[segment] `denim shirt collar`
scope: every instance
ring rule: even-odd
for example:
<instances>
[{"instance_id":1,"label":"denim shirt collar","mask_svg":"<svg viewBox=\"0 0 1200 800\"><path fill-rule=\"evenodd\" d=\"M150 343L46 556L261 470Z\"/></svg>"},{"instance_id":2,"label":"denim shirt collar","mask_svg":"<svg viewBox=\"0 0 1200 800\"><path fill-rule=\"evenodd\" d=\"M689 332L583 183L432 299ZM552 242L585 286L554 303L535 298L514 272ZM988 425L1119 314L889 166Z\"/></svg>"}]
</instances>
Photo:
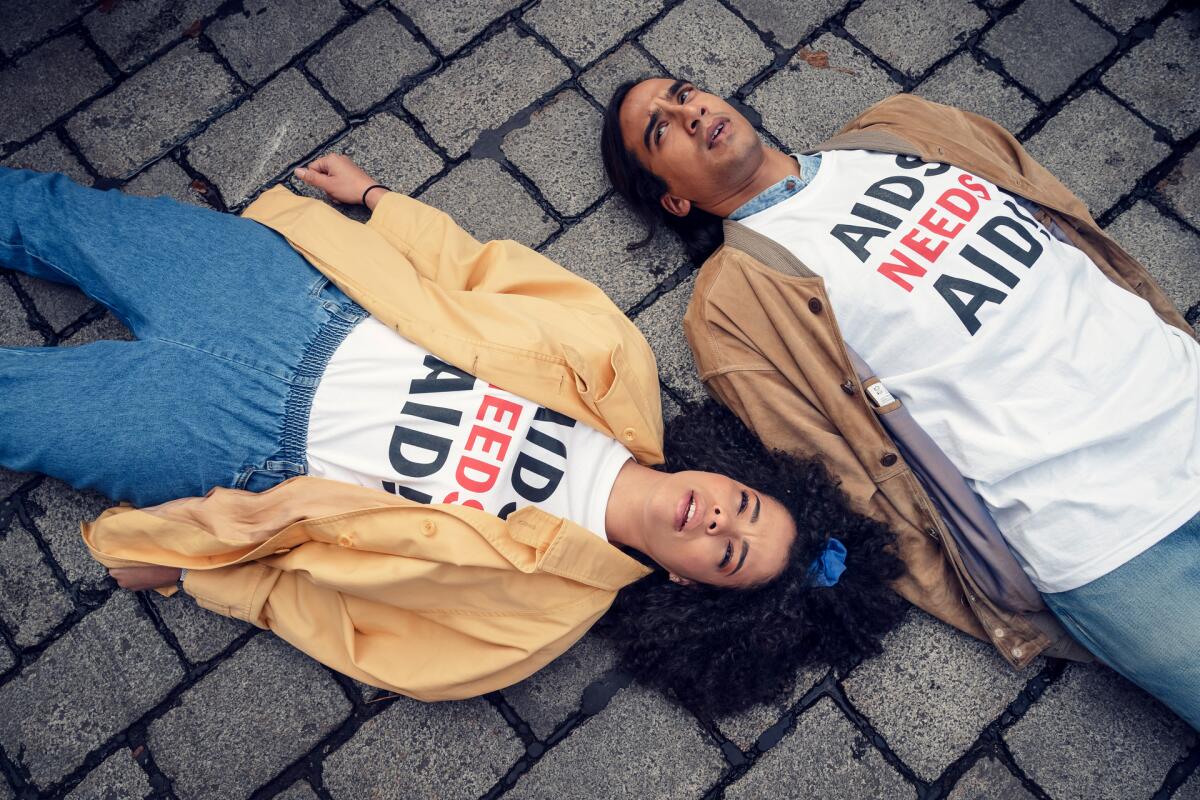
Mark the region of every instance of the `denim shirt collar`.
<instances>
[{"instance_id":1,"label":"denim shirt collar","mask_svg":"<svg viewBox=\"0 0 1200 800\"><path fill-rule=\"evenodd\" d=\"M818 153L813 155L795 154L791 155L800 165L800 177L788 176L760 193L730 214L729 219L736 221L743 219L773 206L797 194L809 184L818 172L822 156Z\"/></svg>"}]
</instances>

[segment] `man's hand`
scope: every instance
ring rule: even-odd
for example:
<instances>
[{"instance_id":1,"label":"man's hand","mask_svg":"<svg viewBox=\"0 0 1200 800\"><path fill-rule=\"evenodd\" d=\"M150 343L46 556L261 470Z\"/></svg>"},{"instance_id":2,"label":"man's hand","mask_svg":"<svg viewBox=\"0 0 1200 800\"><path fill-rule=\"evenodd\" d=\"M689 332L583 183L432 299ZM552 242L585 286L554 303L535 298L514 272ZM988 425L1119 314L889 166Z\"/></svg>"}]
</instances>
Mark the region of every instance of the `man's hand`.
<instances>
[{"instance_id":1,"label":"man's hand","mask_svg":"<svg viewBox=\"0 0 1200 800\"><path fill-rule=\"evenodd\" d=\"M328 154L310 163L307 168L297 167L294 174L301 180L323 191L334 201L350 205L356 205L362 202L364 190L377 182L348 157L340 154ZM366 204L371 210L386 190L376 189L368 195Z\"/></svg>"},{"instance_id":2,"label":"man's hand","mask_svg":"<svg viewBox=\"0 0 1200 800\"><path fill-rule=\"evenodd\" d=\"M111 568L107 571L116 580L121 588L135 591L173 585L180 579L181 569L161 566L144 566L140 567Z\"/></svg>"}]
</instances>

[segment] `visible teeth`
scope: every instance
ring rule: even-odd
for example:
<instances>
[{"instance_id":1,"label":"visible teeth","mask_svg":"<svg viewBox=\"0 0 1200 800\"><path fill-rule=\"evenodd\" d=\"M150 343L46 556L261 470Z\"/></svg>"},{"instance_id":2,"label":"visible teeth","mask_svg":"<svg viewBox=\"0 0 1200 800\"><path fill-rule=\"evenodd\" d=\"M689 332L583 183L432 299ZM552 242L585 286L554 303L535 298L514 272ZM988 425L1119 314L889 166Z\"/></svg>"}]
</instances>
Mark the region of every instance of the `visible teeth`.
<instances>
[{"instance_id":1,"label":"visible teeth","mask_svg":"<svg viewBox=\"0 0 1200 800\"><path fill-rule=\"evenodd\" d=\"M696 507L696 503L694 497L690 501L685 518L684 524L688 524L693 516L695 512Z\"/></svg>"}]
</instances>

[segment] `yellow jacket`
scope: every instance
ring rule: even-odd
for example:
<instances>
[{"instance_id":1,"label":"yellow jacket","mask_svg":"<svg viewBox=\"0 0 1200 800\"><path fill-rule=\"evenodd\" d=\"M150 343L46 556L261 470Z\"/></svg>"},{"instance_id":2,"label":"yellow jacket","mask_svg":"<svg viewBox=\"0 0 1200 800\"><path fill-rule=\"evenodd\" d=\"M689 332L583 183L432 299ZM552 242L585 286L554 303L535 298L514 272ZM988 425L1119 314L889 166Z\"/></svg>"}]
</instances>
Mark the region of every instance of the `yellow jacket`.
<instances>
[{"instance_id":1,"label":"yellow jacket","mask_svg":"<svg viewBox=\"0 0 1200 800\"><path fill-rule=\"evenodd\" d=\"M456 699L487 693L524 679L570 647L609 608L617 591L650 571L590 531L529 506L506 520L463 506L418 504L379 490L301 476L260 494L224 489L147 509L113 508L83 527L84 540L95 558L108 567L153 564L187 568L184 589L206 608L267 628L318 660L356 679L422 700ZM379 320L440 358L485 380L620 439L645 465L662 462L662 421L655 359L640 332L599 288L511 240L480 244L440 211L398 193L384 196L366 225L351 221L325 204L275 187L246 209L245 216L273 228L327 277Z\"/></svg>"}]
</instances>

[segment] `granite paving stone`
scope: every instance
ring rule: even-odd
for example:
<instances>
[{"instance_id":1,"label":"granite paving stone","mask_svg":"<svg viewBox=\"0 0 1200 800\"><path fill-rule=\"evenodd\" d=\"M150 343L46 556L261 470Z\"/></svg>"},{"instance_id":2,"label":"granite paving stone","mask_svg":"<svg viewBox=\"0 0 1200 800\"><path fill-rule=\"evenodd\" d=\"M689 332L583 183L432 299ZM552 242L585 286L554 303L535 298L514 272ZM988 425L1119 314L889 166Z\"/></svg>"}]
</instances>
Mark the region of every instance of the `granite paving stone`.
<instances>
[{"instance_id":1,"label":"granite paving stone","mask_svg":"<svg viewBox=\"0 0 1200 800\"><path fill-rule=\"evenodd\" d=\"M343 121L329 104L296 69L291 69L279 75L263 87L247 102L219 119L189 145L187 161L218 187L227 206L239 206L247 200L266 182L303 158L343 127Z\"/></svg>"},{"instance_id":2,"label":"granite paving stone","mask_svg":"<svg viewBox=\"0 0 1200 800\"><path fill-rule=\"evenodd\" d=\"M159 768L171 779L176 795L182 799L245 796L293 762L344 721L352 708L338 685L318 663L271 634L262 634L254 638L183 694L177 704L150 725L146 741ZM270 730L284 735L263 735Z\"/></svg>"},{"instance_id":3,"label":"granite paving stone","mask_svg":"<svg viewBox=\"0 0 1200 800\"><path fill-rule=\"evenodd\" d=\"M16 472L2 468L0 468L0 512L4 508L3 504L10 496L14 492L27 481L35 476L31 473ZM1 342L0 346L4 346Z\"/></svg>"},{"instance_id":4,"label":"granite paving stone","mask_svg":"<svg viewBox=\"0 0 1200 800\"><path fill-rule=\"evenodd\" d=\"M789 0L732 0L733 5L760 31L771 34L780 46L791 50L824 21L842 9L845 4L839 0L809 0L803 3L796 3Z\"/></svg>"},{"instance_id":5,"label":"granite paving stone","mask_svg":"<svg viewBox=\"0 0 1200 800\"><path fill-rule=\"evenodd\" d=\"M202 196L192 185L193 181L181 167L168 157L159 161L123 186L122 190L127 193L147 197L168 197L180 202L207 208Z\"/></svg>"},{"instance_id":6,"label":"granite paving stone","mask_svg":"<svg viewBox=\"0 0 1200 800\"><path fill-rule=\"evenodd\" d=\"M1015 759L1025 773L1056 800L1117 800L1148 795L1161 784L1169 769L1196 741L1196 734L1166 708L1110 670L1102 666L1073 664L1004 736Z\"/></svg>"},{"instance_id":7,"label":"granite paving stone","mask_svg":"<svg viewBox=\"0 0 1200 800\"><path fill-rule=\"evenodd\" d=\"M745 751L749 751L756 743L763 733L777 723L790 708L802 699L804 695L828 673L829 667L812 665L799 670L790 693L777 701L769 703L759 703L740 713L719 718L715 721L723 734Z\"/></svg>"},{"instance_id":8,"label":"granite paving stone","mask_svg":"<svg viewBox=\"0 0 1200 800\"><path fill-rule=\"evenodd\" d=\"M308 69L332 96L352 114L360 113L386 98L409 78L434 64L434 57L387 9L380 7L341 32L324 45L320 51L307 62Z\"/></svg>"},{"instance_id":9,"label":"granite paving stone","mask_svg":"<svg viewBox=\"0 0 1200 800\"><path fill-rule=\"evenodd\" d=\"M28 508L38 532L50 548L54 559L72 584L80 584L87 588L97 588L108 579L107 570L91 556L82 538L80 523L94 519L114 503L94 491L79 491L58 480L47 477L29 496Z\"/></svg>"},{"instance_id":10,"label":"granite paving stone","mask_svg":"<svg viewBox=\"0 0 1200 800\"><path fill-rule=\"evenodd\" d=\"M1026 0L1015 13L1003 19L983 37L982 44L985 50L1002 61L1009 74L1043 100L1049 101L1061 94L1079 77L1110 53L1117 43L1115 37L1065 0Z\"/></svg>"},{"instance_id":11,"label":"granite paving stone","mask_svg":"<svg viewBox=\"0 0 1200 800\"><path fill-rule=\"evenodd\" d=\"M1166 0L1138 0L1138 2L1129 2L1129 0L1078 0L1082 5L1120 31L1125 31L1131 28L1136 23L1152 16L1166 4Z\"/></svg>"},{"instance_id":12,"label":"granite paving stone","mask_svg":"<svg viewBox=\"0 0 1200 800\"><path fill-rule=\"evenodd\" d=\"M642 43L675 77L693 80L702 88L719 96L727 96L773 62L773 53L737 16L715 0L686 0L653 25L641 38ZM711 47L714 42L721 42L721 48Z\"/></svg>"},{"instance_id":13,"label":"granite paving stone","mask_svg":"<svg viewBox=\"0 0 1200 800\"><path fill-rule=\"evenodd\" d=\"M697 375L690 349L683 332L682 323L695 281L694 273L671 291L662 295L651 305L639 313L635 321L648 341L656 357L661 381L678 392L688 401L699 402L705 399L707 395Z\"/></svg>"},{"instance_id":14,"label":"granite paving stone","mask_svg":"<svg viewBox=\"0 0 1200 800\"><path fill-rule=\"evenodd\" d=\"M619 41L625 32L640 26L660 11L663 6L662 0L623 0L616 2L600 0L542 0L537 6L525 13L524 19L551 42L562 54L581 65L586 65Z\"/></svg>"},{"instance_id":15,"label":"granite paving stone","mask_svg":"<svg viewBox=\"0 0 1200 800\"><path fill-rule=\"evenodd\" d=\"M987 14L967 0L933 0L920 4L919 10L887 0L869 0L849 14L845 22L846 30L875 54L893 66L913 76L923 73L938 60L963 43L970 35L988 21Z\"/></svg>"},{"instance_id":16,"label":"granite paving stone","mask_svg":"<svg viewBox=\"0 0 1200 800\"><path fill-rule=\"evenodd\" d=\"M362 725L355 737L326 758L323 773L324 786L335 800L356 800L365 796L377 800L422 800L426 798L479 797L504 776L511 764L524 753L524 747L499 714L483 699L456 702L425 704L401 696L382 713ZM380 760L380 751L387 753L386 759Z\"/></svg>"},{"instance_id":17,"label":"granite paving stone","mask_svg":"<svg viewBox=\"0 0 1200 800\"><path fill-rule=\"evenodd\" d=\"M1190 153L1178 163L1165 179L1158 184L1157 189L1170 203L1174 210L1195 227L1200 228L1200 147L1194 147Z\"/></svg>"},{"instance_id":18,"label":"granite paving stone","mask_svg":"<svg viewBox=\"0 0 1200 800\"><path fill-rule=\"evenodd\" d=\"M994 800L999 797L1008 800L1034 800L1035 796L1028 791L1017 777L1001 762L991 758L985 757L977 761L958 781L946 800Z\"/></svg>"},{"instance_id":19,"label":"granite paving stone","mask_svg":"<svg viewBox=\"0 0 1200 800\"><path fill-rule=\"evenodd\" d=\"M592 213L570 227L543 252L546 256L599 286L621 308L627 310L637 304L664 278L686 264L688 260L677 238L667 232L659 232L647 246L631 251L627 247L644 239L646 231L645 226L621 197L611 197Z\"/></svg>"},{"instance_id":20,"label":"granite paving stone","mask_svg":"<svg viewBox=\"0 0 1200 800\"><path fill-rule=\"evenodd\" d=\"M532 247L543 241L559 227L524 190L519 183L495 162L488 160L470 160L464 162L428 188L419 199L450 214L457 223L482 242L498 239L512 239Z\"/></svg>"},{"instance_id":21,"label":"granite paving stone","mask_svg":"<svg viewBox=\"0 0 1200 800\"><path fill-rule=\"evenodd\" d=\"M9 67L0 70L0 104L6 112L0 116L0 148L8 143L25 140L108 84L109 77L82 39L76 35L66 35L52 40L25 55Z\"/></svg>"},{"instance_id":22,"label":"granite paving stone","mask_svg":"<svg viewBox=\"0 0 1200 800\"><path fill-rule=\"evenodd\" d=\"M640 49L631 44L625 44L595 64L580 77L580 82L585 90L596 100L606 107L616 89L627 81L657 75L661 72Z\"/></svg>"},{"instance_id":23,"label":"granite paving stone","mask_svg":"<svg viewBox=\"0 0 1200 800\"><path fill-rule=\"evenodd\" d=\"M783 800L806 800L811 797L826 800L859 800L863 798L887 798L893 800L916 797L916 793L858 730L851 725L829 699L822 699L801 715L795 728L777 745L765 754L752 770L724 791L726 800L757 800L766 796Z\"/></svg>"},{"instance_id":24,"label":"granite paving stone","mask_svg":"<svg viewBox=\"0 0 1200 800\"><path fill-rule=\"evenodd\" d=\"M398 192L410 193L442 169L443 165L441 158L424 144L407 124L389 112L379 112L329 147L327 152L341 153L351 158L377 181ZM292 176L288 180L289 185L301 195L325 198L324 192Z\"/></svg>"},{"instance_id":25,"label":"granite paving stone","mask_svg":"<svg viewBox=\"0 0 1200 800\"><path fill-rule=\"evenodd\" d=\"M525 680L504 690L504 696L538 737L544 740L561 723L580 708L583 690L617 664L618 652L610 642L595 634L586 636L546 667Z\"/></svg>"},{"instance_id":26,"label":"granite paving stone","mask_svg":"<svg viewBox=\"0 0 1200 800\"><path fill-rule=\"evenodd\" d=\"M1132 188L1141 174L1155 165L1169 152L1169 147L1155 139L1152 130L1109 97L1095 90L1090 90L1067 105L1025 144L1028 151L1086 203L1094 216L1098 216Z\"/></svg>"},{"instance_id":27,"label":"granite paving stone","mask_svg":"<svg viewBox=\"0 0 1200 800\"><path fill-rule=\"evenodd\" d=\"M1140 201L1121 214L1105 231L1144 265L1182 313L1186 313L1200 301L1200 238L1144 201Z\"/></svg>"},{"instance_id":28,"label":"granite paving stone","mask_svg":"<svg viewBox=\"0 0 1200 800\"><path fill-rule=\"evenodd\" d=\"M707 739L696 720L678 706L666 700L660 693L635 685L621 691L602 712L578 728L534 765L505 796L518 800L556 800L569 797L601 797L611 800L656 797L698 797L719 778L725 764L719 750Z\"/></svg>"},{"instance_id":29,"label":"granite paving stone","mask_svg":"<svg viewBox=\"0 0 1200 800\"><path fill-rule=\"evenodd\" d=\"M482 131L499 127L513 115L570 77L570 69L531 37L518 35L515 29L508 27L467 56L425 81L407 94L405 104L423 123L433 137L454 159L466 152ZM452 103L455 111L448 113L447 103ZM463 113L457 109L470 109L470 113Z\"/></svg>"},{"instance_id":30,"label":"granite paving stone","mask_svg":"<svg viewBox=\"0 0 1200 800\"><path fill-rule=\"evenodd\" d=\"M240 0L240 10L208 24L205 32L241 77L251 84L257 84L284 65L335 26L346 10L337 0L290 0L286 3L277 3L270 0Z\"/></svg>"},{"instance_id":31,"label":"granite paving stone","mask_svg":"<svg viewBox=\"0 0 1200 800\"><path fill-rule=\"evenodd\" d=\"M26 46L36 43L51 33L66 26L80 15L88 4L85 0L42 0L37 3L27 5L19 10L13 9L5 14L4 24L0 28L0 53L10 56Z\"/></svg>"},{"instance_id":32,"label":"granite paving stone","mask_svg":"<svg viewBox=\"0 0 1200 800\"><path fill-rule=\"evenodd\" d=\"M6 531L0 531L0 615L18 647L27 647L39 642L70 613L73 607L69 597L61 588L32 535L11 522Z\"/></svg>"},{"instance_id":33,"label":"granite paving stone","mask_svg":"<svg viewBox=\"0 0 1200 800\"><path fill-rule=\"evenodd\" d=\"M110 312L106 312L102 316L81 328L68 338L61 342L61 346L77 346L102 340L131 341L135 339L131 331Z\"/></svg>"},{"instance_id":34,"label":"granite paving stone","mask_svg":"<svg viewBox=\"0 0 1200 800\"><path fill-rule=\"evenodd\" d=\"M1192 776L1178 789L1173 797L1173 800L1200 800L1200 768L1192 772Z\"/></svg>"},{"instance_id":35,"label":"granite paving stone","mask_svg":"<svg viewBox=\"0 0 1200 800\"><path fill-rule=\"evenodd\" d=\"M240 92L237 82L210 54L202 51L193 40L179 45L132 76L111 93L99 99L67 122L68 133L95 168L109 177L123 177L175 146L192 133L198 125L235 100Z\"/></svg>"},{"instance_id":36,"label":"granite paving stone","mask_svg":"<svg viewBox=\"0 0 1200 800\"><path fill-rule=\"evenodd\" d=\"M72 286L31 277L24 274L18 274L18 281L22 288L33 301L40 315L57 331L78 319L81 315L95 305L94 301Z\"/></svg>"},{"instance_id":37,"label":"granite paving stone","mask_svg":"<svg viewBox=\"0 0 1200 800\"><path fill-rule=\"evenodd\" d=\"M139 800L149 795L152 790L147 774L133 759L129 750L122 747L106 759L81 782L65 796L65 800Z\"/></svg>"},{"instance_id":38,"label":"granite paving stone","mask_svg":"<svg viewBox=\"0 0 1200 800\"><path fill-rule=\"evenodd\" d=\"M448 55L462 47L492 22L520 5L516 0L443 0L433 4L425 0L390 0L391 4L406 14L409 18L435 46L443 55Z\"/></svg>"},{"instance_id":39,"label":"granite paving stone","mask_svg":"<svg viewBox=\"0 0 1200 800\"><path fill-rule=\"evenodd\" d=\"M249 623L209 611L197 605L193 599L181 590L171 597L165 597L155 592L148 592L146 596L154 605L160 617L173 634L187 659L194 663L204 662L217 655L239 636L253 627Z\"/></svg>"},{"instance_id":40,"label":"granite paving stone","mask_svg":"<svg viewBox=\"0 0 1200 800\"><path fill-rule=\"evenodd\" d=\"M1020 131L1038 112L1037 106L1023 95L1019 89L994 72L979 64L968 53L959 55L939 68L916 88L915 94L931 100L985 116L999 123L1013 133Z\"/></svg>"},{"instance_id":41,"label":"granite paving stone","mask_svg":"<svg viewBox=\"0 0 1200 800\"><path fill-rule=\"evenodd\" d=\"M41 346L45 344L43 337L30 325L27 313L13 289L5 278L15 273L0 269L0 346L15 347Z\"/></svg>"},{"instance_id":42,"label":"granite paving stone","mask_svg":"<svg viewBox=\"0 0 1200 800\"><path fill-rule=\"evenodd\" d=\"M599 133L602 123L602 115L577 92L569 90L556 95L549 103L533 113L527 125L508 134L502 142L503 151L510 161L537 184L543 194L560 213L570 216L578 215L597 200L609 187L599 153Z\"/></svg>"},{"instance_id":43,"label":"granite paving stone","mask_svg":"<svg viewBox=\"0 0 1200 800\"><path fill-rule=\"evenodd\" d=\"M318 800L318 796L314 791L310 785L303 781L298 781L288 788L275 796L274 800Z\"/></svg>"},{"instance_id":44,"label":"granite paving stone","mask_svg":"<svg viewBox=\"0 0 1200 800\"><path fill-rule=\"evenodd\" d=\"M131 70L161 48L180 38L195 23L210 17L222 4L223 0L122 0L115 3L102 3L84 17L84 24L91 36L105 53L122 69Z\"/></svg>"},{"instance_id":45,"label":"granite paving stone","mask_svg":"<svg viewBox=\"0 0 1200 800\"><path fill-rule=\"evenodd\" d=\"M47 132L3 160L4 166L16 169L20 168L46 172L58 172L66 175L82 185L89 186L94 182L84 167L53 132Z\"/></svg>"},{"instance_id":46,"label":"granite paving stone","mask_svg":"<svg viewBox=\"0 0 1200 800\"><path fill-rule=\"evenodd\" d=\"M1013 669L987 644L980 642L915 609L883 640L884 653L861 664L843 683L848 698L890 745L893 751L922 778L931 780L968 749L985 726L1000 715L1041 667L1040 660L1021 672Z\"/></svg>"},{"instance_id":47,"label":"granite paving stone","mask_svg":"<svg viewBox=\"0 0 1200 800\"><path fill-rule=\"evenodd\" d=\"M801 49L785 68L763 82L747 99L750 105L761 113L763 126L790 148L799 149L816 144L834 133L860 111L899 90L899 86L850 43L831 34L824 34L808 47Z\"/></svg>"},{"instance_id":48,"label":"granite paving stone","mask_svg":"<svg viewBox=\"0 0 1200 800\"><path fill-rule=\"evenodd\" d=\"M11 667L15 665L16 660L14 655L7 645L0 643L0 675L8 671Z\"/></svg>"},{"instance_id":49,"label":"granite paving stone","mask_svg":"<svg viewBox=\"0 0 1200 800\"><path fill-rule=\"evenodd\" d=\"M1167 128L1175 138L1184 138L1200 127L1200 92L1195 91L1200 78L1200 7L1173 14L1161 23L1154 37L1140 43L1118 61L1104 74L1103 83L1149 119Z\"/></svg>"},{"instance_id":50,"label":"granite paving stone","mask_svg":"<svg viewBox=\"0 0 1200 800\"><path fill-rule=\"evenodd\" d=\"M104 606L90 613L22 670L18 677L0 688L0 707L10 712L0 715L0 744L11 758L19 758L36 783L43 785L55 782L77 767L85 755L127 727L163 699L184 674L178 662L129 592L114 593Z\"/></svg>"}]
</instances>

